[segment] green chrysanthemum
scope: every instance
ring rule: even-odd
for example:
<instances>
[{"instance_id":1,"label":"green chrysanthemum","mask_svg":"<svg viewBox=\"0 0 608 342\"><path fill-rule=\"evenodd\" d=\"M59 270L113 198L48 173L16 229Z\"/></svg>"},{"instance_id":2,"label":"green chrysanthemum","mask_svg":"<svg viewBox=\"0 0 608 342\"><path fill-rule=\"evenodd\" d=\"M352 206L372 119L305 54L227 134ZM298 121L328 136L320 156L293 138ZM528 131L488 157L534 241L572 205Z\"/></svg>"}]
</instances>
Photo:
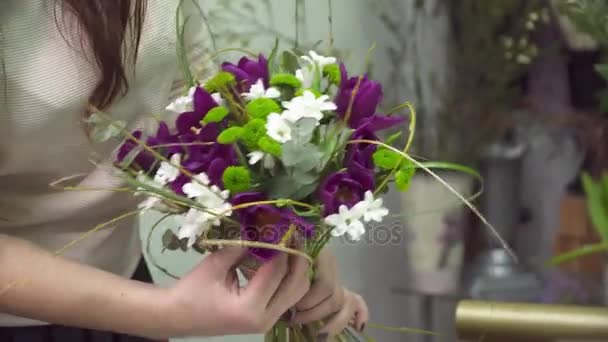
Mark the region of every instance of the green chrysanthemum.
<instances>
[{"instance_id":1,"label":"green chrysanthemum","mask_svg":"<svg viewBox=\"0 0 608 342\"><path fill-rule=\"evenodd\" d=\"M243 129L243 133L241 139L247 148L251 150L256 150L258 147L258 142L262 137L266 136L266 132L265 121L262 119L253 119L246 124Z\"/></svg>"},{"instance_id":2,"label":"green chrysanthemum","mask_svg":"<svg viewBox=\"0 0 608 342\"><path fill-rule=\"evenodd\" d=\"M373 161L376 166L383 169L391 170L397 167L403 158L397 153L393 151L383 148L379 148L373 155Z\"/></svg>"},{"instance_id":3,"label":"green chrysanthemum","mask_svg":"<svg viewBox=\"0 0 608 342\"><path fill-rule=\"evenodd\" d=\"M296 89L301 87L302 85L301 81L295 76L291 74L287 73L281 73L273 75L270 81L271 86L279 87L282 86L287 86Z\"/></svg>"},{"instance_id":4,"label":"green chrysanthemum","mask_svg":"<svg viewBox=\"0 0 608 342\"><path fill-rule=\"evenodd\" d=\"M226 107L220 106L212 109L208 112L202 121L204 123L215 123L220 122L229 114L229 110Z\"/></svg>"},{"instance_id":5,"label":"green chrysanthemum","mask_svg":"<svg viewBox=\"0 0 608 342\"><path fill-rule=\"evenodd\" d=\"M411 163L409 163L397 172L395 176L395 183L397 187L400 191L406 191L409 189L413 176L415 175L416 169Z\"/></svg>"},{"instance_id":6,"label":"green chrysanthemum","mask_svg":"<svg viewBox=\"0 0 608 342\"><path fill-rule=\"evenodd\" d=\"M244 132L244 129L241 127L236 126L228 128L227 129L221 132L217 139L218 143L223 144L231 144L235 143L238 139L240 139Z\"/></svg>"},{"instance_id":7,"label":"green chrysanthemum","mask_svg":"<svg viewBox=\"0 0 608 342\"><path fill-rule=\"evenodd\" d=\"M271 99L267 98L258 98L248 103L246 107L247 112L254 118L265 119L269 114L274 113L280 113L282 110L279 104L275 101Z\"/></svg>"},{"instance_id":8,"label":"green chrysanthemum","mask_svg":"<svg viewBox=\"0 0 608 342\"><path fill-rule=\"evenodd\" d=\"M228 88L232 86L236 85L236 80L233 74L226 72L220 72L214 76L214 77L207 81L203 87L206 91L210 93L219 92L220 90Z\"/></svg>"},{"instance_id":9,"label":"green chrysanthemum","mask_svg":"<svg viewBox=\"0 0 608 342\"><path fill-rule=\"evenodd\" d=\"M303 95L305 91L309 91L313 93L314 94L316 98L318 98L323 95L320 91L319 91L315 89L309 88L307 89L302 89L298 90L295 94L296 97L298 97Z\"/></svg>"},{"instance_id":10,"label":"green chrysanthemum","mask_svg":"<svg viewBox=\"0 0 608 342\"><path fill-rule=\"evenodd\" d=\"M231 166L226 169L223 174L222 181L223 179L224 188L228 190L233 194L244 192L251 188L251 175L248 169L244 167L240 166Z\"/></svg>"},{"instance_id":11,"label":"green chrysanthemum","mask_svg":"<svg viewBox=\"0 0 608 342\"><path fill-rule=\"evenodd\" d=\"M332 84L339 85L341 82L341 73L338 64L329 64L331 65L326 65L323 69L323 73L328 79Z\"/></svg>"},{"instance_id":12,"label":"green chrysanthemum","mask_svg":"<svg viewBox=\"0 0 608 342\"><path fill-rule=\"evenodd\" d=\"M261 138L258 142L259 147L262 152L268 153L276 157L281 157L282 152L282 148L280 143L271 138L267 136Z\"/></svg>"}]
</instances>

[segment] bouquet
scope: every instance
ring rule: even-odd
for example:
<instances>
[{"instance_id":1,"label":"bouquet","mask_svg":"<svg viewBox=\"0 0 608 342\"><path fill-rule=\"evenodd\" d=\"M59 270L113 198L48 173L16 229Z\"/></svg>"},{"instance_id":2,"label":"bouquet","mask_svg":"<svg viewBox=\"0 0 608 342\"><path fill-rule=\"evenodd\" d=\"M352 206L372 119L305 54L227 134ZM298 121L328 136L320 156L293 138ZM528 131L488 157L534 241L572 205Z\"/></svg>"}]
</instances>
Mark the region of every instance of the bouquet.
<instances>
[{"instance_id":1,"label":"bouquet","mask_svg":"<svg viewBox=\"0 0 608 342\"><path fill-rule=\"evenodd\" d=\"M473 209L469 202L433 173L430 168L447 168L465 172L478 177L476 172L465 167L444 163L419 162L408 154L415 128L415 113L409 102L381 115L378 110L383 95L381 84L365 76L350 76L344 64L331 57L324 57L312 50L307 54L290 51L279 53L276 45L268 59L264 55L242 57L237 63L223 62L219 71L206 80L200 81L193 77L189 65L182 65L188 85L182 95L167 106L167 120L158 120L152 132L128 131L126 125L101 112L94 113L89 121L92 125L91 135L98 140L121 139L114 163L129 191L142 198L138 209L159 211L179 221L180 227L176 233L169 229L162 237L164 247L171 250L195 250L205 254L223 246L236 245L249 247L251 258L245 267L254 272L256 267L280 253L290 253L308 259L311 265L330 239L344 237L357 241L366 233L366 225L381 222L389 213L381 198L391 185L405 192L416 170L422 168L433 175ZM298 338L314 327L291 326L278 323L266 339L282 341L285 336ZM357 340L356 335L347 329L342 336L343 340ZM409 108L409 119L397 112ZM389 129L397 130L393 135L382 131Z\"/></svg>"}]
</instances>

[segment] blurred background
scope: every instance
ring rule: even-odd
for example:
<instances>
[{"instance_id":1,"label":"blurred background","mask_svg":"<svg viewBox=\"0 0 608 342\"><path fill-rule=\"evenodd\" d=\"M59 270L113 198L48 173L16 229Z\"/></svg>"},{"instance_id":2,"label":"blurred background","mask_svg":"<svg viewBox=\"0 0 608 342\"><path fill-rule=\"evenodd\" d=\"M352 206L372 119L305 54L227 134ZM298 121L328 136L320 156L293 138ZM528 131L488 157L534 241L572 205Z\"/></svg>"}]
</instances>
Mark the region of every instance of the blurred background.
<instances>
[{"instance_id":1,"label":"blurred background","mask_svg":"<svg viewBox=\"0 0 608 342\"><path fill-rule=\"evenodd\" d=\"M389 193L385 200L394 215L381 225L370 227L367 237L357 244L332 243L331 247L338 260L343 284L366 297L375 323L432 330L444 334L440 341L455 341L454 307L461 298L542 303L606 304L606 258L600 253L556 264L554 257L590 244L597 251L607 250L608 232L608 175L608 146L608 97L603 76L608 76L603 47L608 43L608 3L602 0L559 1L531 0L269 0L200 0L219 47L244 47L256 51L270 51L277 37L283 47L311 47L344 60L351 73L365 72L383 83L387 109L410 100L419 114L414 153L418 157L464 164L479 169L485 179L483 195L475 203L517 254L518 262L514 261L486 228L452 195L431 178L419 173L407 194ZM161 251L161 236L147 237L155 216L142 217L143 244L152 243L145 257L176 275L184 274L201 256ZM462 194L470 197L480 190L479 182L466 175L445 172L439 174ZM369 330L378 341L436 341L430 337ZM261 336L245 336L191 341L263 341ZM155 280L167 286L172 279L152 265ZM372 63L364 65L371 47ZM335 42L330 50L330 35Z\"/></svg>"}]
</instances>

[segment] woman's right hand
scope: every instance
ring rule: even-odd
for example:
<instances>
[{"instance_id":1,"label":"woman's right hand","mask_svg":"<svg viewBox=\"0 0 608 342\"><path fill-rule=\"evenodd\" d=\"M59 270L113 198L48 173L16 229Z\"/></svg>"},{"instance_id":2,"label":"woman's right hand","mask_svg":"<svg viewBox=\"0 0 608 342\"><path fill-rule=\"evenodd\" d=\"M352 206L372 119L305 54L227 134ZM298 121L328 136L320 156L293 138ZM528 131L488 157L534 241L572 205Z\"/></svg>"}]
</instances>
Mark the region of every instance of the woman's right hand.
<instances>
[{"instance_id":1,"label":"woman's right hand","mask_svg":"<svg viewBox=\"0 0 608 342\"><path fill-rule=\"evenodd\" d=\"M249 281L245 288L240 288L236 269L247 253L246 249L238 248L225 248L208 256L189 274L180 280L170 289L167 304L169 306L167 318L171 321L174 337L199 336L214 336L265 333L271 329L281 316L297 303L308 292L310 285L308 274L309 263L303 258L282 254L262 266Z\"/></svg>"}]
</instances>

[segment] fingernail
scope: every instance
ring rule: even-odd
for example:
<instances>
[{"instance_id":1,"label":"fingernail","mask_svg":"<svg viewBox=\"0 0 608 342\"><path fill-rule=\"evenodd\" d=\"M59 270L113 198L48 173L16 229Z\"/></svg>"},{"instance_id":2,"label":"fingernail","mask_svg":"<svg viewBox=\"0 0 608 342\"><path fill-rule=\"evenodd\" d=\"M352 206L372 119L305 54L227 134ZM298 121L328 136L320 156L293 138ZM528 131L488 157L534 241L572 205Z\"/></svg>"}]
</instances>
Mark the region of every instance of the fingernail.
<instances>
[{"instance_id":1,"label":"fingernail","mask_svg":"<svg viewBox=\"0 0 608 342\"><path fill-rule=\"evenodd\" d=\"M294 316L292 310L288 310L290 311L285 312L282 317L282 320L290 322Z\"/></svg>"},{"instance_id":2,"label":"fingernail","mask_svg":"<svg viewBox=\"0 0 608 342\"><path fill-rule=\"evenodd\" d=\"M317 342L327 342L329 336L328 333L324 333L317 335Z\"/></svg>"}]
</instances>

